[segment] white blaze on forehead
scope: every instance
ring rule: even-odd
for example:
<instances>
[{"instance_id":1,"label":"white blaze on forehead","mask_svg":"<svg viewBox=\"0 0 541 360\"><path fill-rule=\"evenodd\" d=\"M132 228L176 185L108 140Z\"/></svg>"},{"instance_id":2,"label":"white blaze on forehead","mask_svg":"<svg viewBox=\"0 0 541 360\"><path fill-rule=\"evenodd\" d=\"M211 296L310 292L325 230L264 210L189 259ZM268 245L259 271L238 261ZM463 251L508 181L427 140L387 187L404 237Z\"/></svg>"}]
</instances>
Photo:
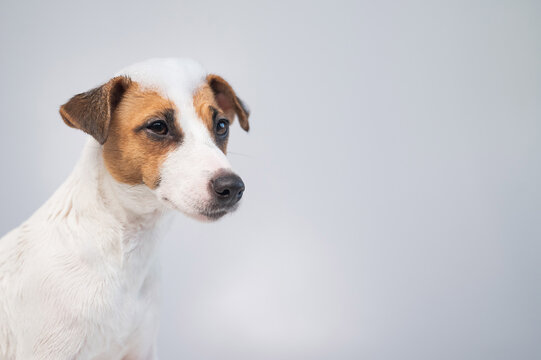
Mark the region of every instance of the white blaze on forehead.
<instances>
[{"instance_id":1,"label":"white blaze on forehead","mask_svg":"<svg viewBox=\"0 0 541 360\"><path fill-rule=\"evenodd\" d=\"M152 59L131 65L118 72L116 76L124 75L129 77L134 81L144 88L156 91L166 98L170 99L179 105L183 104L187 102L192 103L194 91L204 82L207 74L201 65L194 60L188 59L165 58L163 59Z\"/></svg>"},{"instance_id":2,"label":"white blaze on forehead","mask_svg":"<svg viewBox=\"0 0 541 360\"><path fill-rule=\"evenodd\" d=\"M195 137L206 142L213 142L205 127L197 117L193 104L193 96L195 92L205 81L207 74L201 65L195 61L190 59L164 58L157 58L134 64L125 68L116 74L117 76L124 75L129 77L140 85L144 89L152 90L157 92L165 98L173 102L179 110L180 114L179 122L186 137Z\"/></svg>"}]
</instances>

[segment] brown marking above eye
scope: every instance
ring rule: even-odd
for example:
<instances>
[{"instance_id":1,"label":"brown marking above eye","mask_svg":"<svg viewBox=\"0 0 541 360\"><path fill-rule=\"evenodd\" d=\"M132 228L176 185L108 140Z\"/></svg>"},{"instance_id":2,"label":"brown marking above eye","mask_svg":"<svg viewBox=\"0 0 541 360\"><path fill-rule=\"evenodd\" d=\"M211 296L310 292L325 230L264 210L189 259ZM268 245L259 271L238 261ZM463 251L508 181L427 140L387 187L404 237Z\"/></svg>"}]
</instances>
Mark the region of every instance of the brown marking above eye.
<instances>
[{"instance_id":1,"label":"brown marking above eye","mask_svg":"<svg viewBox=\"0 0 541 360\"><path fill-rule=\"evenodd\" d=\"M199 117L204 123L212 135L213 127L213 122L214 112L219 108L211 88L207 83L203 83L195 93L193 97L194 107L196 112Z\"/></svg>"},{"instance_id":2,"label":"brown marking above eye","mask_svg":"<svg viewBox=\"0 0 541 360\"><path fill-rule=\"evenodd\" d=\"M153 189L159 185L160 179L160 168L167 155L182 143L183 134L178 122L174 118L179 115L178 110L172 102L154 91L143 89L136 83L132 82L131 86L127 89L113 115L110 126L108 139L103 146L103 155L105 164L110 173L117 181L133 185L142 183ZM163 121L167 127L167 134L161 135L153 132L146 127L157 121Z\"/></svg>"},{"instance_id":3,"label":"brown marking above eye","mask_svg":"<svg viewBox=\"0 0 541 360\"><path fill-rule=\"evenodd\" d=\"M219 106L215 98L214 93L208 84L204 83L195 93L193 98L194 100L194 106L196 113L206 126L211 136L217 145L225 154L227 149L227 134L225 134L225 138L220 137L216 132L217 122L222 119L227 120L229 126L234 117L228 117Z\"/></svg>"}]
</instances>

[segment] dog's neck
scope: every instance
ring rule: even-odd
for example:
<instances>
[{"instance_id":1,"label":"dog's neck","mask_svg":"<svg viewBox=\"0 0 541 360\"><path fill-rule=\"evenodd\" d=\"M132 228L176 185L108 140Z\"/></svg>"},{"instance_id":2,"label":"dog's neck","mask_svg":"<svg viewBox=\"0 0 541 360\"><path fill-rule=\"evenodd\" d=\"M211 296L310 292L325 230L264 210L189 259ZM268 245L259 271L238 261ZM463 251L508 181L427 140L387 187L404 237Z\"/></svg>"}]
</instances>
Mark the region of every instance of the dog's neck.
<instances>
[{"instance_id":1,"label":"dog's neck","mask_svg":"<svg viewBox=\"0 0 541 360\"><path fill-rule=\"evenodd\" d=\"M89 138L82 155L71 177L75 178L80 192L86 192L86 196L81 194L81 203L87 205L97 205L127 229L134 227L143 230L152 228L165 210L163 206L149 188L142 184L136 185L123 184L115 180L106 168L103 159L102 148L93 138Z\"/></svg>"},{"instance_id":2,"label":"dog's neck","mask_svg":"<svg viewBox=\"0 0 541 360\"><path fill-rule=\"evenodd\" d=\"M34 216L48 222L54 222L72 237L66 241L85 242L87 246L95 246L100 254L126 269L135 282L141 277L155 259L157 241L160 237L159 231L163 231L163 226L157 226L163 219L166 210L159 202L154 194L144 185L129 185L120 183L114 180L104 165L101 147L92 137L87 143L81 157L72 173L64 183Z\"/></svg>"}]
</instances>

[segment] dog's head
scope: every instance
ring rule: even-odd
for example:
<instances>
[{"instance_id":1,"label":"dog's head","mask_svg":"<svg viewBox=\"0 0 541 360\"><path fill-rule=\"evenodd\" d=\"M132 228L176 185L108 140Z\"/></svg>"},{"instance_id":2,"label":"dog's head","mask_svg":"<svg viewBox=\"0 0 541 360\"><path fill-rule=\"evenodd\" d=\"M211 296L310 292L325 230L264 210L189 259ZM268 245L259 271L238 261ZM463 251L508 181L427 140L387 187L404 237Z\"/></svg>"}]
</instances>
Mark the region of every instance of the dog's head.
<instances>
[{"instance_id":1,"label":"dog's head","mask_svg":"<svg viewBox=\"0 0 541 360\"><path fill-rule=\"evenodd\" d=\"M105 84L87 92L76 95L60 108L60 114L67 125L82 130L91 135L103 146L103 158L106 167L116 181L130 185L145 184L163 204L197 218L216 219L235 209L244 191L244 183L231 169L226 153L230 126L236 115L242 128L249 131L248 110L229 84L219 76L207 73L196 63L190 60L170 59L154 59L128 67Z\"/></svg>"}]
</instances>

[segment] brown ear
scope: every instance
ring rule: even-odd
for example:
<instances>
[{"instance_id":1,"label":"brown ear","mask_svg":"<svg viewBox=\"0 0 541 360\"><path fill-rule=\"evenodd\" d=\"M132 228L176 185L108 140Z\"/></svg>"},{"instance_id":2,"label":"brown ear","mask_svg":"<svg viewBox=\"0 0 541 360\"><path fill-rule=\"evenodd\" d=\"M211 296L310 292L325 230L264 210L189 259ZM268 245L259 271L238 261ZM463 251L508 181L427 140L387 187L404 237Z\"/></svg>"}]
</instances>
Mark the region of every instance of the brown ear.
<instances>
[{"instance_id":1,"label":"brown ear","mask_svg":"<svg viewBox=\"0 0 541 360\"><path fill-rule=\"evenodd\" d=\"M120 76L112 79L103 85L86 92L73 96L68 102L61 106L59 111L64 121L68 126L79 129L93 136L100 144L104 144L108 135L109 124L113 113L120 101L124 93L130 84L130 79L124 76Z\"/></svg>"},{"instance_id":2,"label":"brown ear","mask_svg":"<svg viewBox=\"0 0 541 360\"><path fill-rule=\"evenodd\" d=\"M216 100L221 109L225 112L231 114L235 113L239 120L240 125L245 131L249 131L249 124L248 119L250 114L247 107L236 95L234 91L227 81L217 75L209 74L206 79L213 91Z\"/></svg>"}]
</instances>

